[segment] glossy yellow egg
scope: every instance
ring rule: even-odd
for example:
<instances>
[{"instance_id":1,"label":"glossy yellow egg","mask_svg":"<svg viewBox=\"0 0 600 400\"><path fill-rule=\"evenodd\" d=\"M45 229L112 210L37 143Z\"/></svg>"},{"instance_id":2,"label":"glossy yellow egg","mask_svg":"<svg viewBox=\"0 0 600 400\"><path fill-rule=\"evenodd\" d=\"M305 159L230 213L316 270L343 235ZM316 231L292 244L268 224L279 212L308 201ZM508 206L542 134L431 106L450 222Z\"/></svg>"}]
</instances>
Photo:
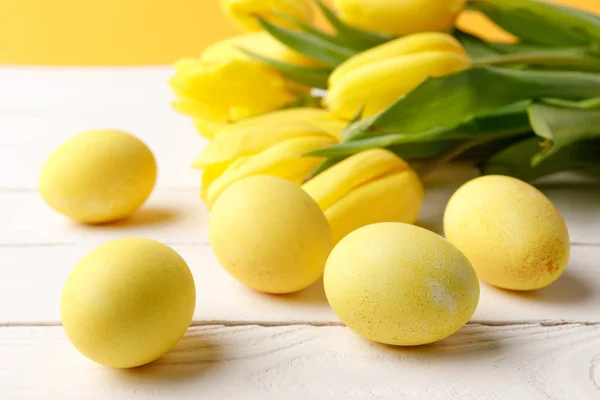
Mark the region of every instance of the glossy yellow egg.
<instances>
[{"instance_id":1,"label":"glossy yellow egg","mask_svg":"<svg viewBox=\"0 0 600 400\"><path fill-rule=\"evenodd\" d=\"M98 130L84 133L70 139L57 148L50 156L43 166L39 180L39 190L46 203L56 211L78 221L86 223L102 223L121 219L131 214L141 206L153 190L157 174L156 162L153 155L146 145L134 136L120 131L110 130Z\"/></svg>"},{"instance_id":2,"label":"glossy yellow egg","mask_svg":"<svg viewBox=\"0 0 600 400\"><path fill-rule=\"evenodd\" d=\"M297 185L283 179L270 176L254 176L242 180L230 186L219 198L211 211L209 223L209 237L214 253L224 268L235 278L242 283L256 290L269 293L289 293L304 289L316 282L322 275L326 260L333 246L331 232L326 219L316 202Z\"/></svg>"},{"instance_id":3,"label":"glossy yellow egg","mask_svg":"<svg viewBox=\"0 0 600 400\"><path fill-rule=\"evenodd\" d=\"M195 289L193 277L185 261L172 248L150 239L130 238L112 241L100 246L86 255L75 267L69 276L63 289L60 306L62 322L68 338L83 355L96 362L113 368L126 368L139 366L154 361L169 351L182 338L190 323L195 309Z\"/></svg>"},{"instance_id":4,"label":"glossy yellow egg","mask_svg":"<svg viewBox=\"0 0 600 400\"><path fill-rule=\"evenodd\" d=\"M327 262L324 277L324 284L327 298L337 316L351 329L367 339L386 344L407 346L427 344L440 340L456 332L468 322L477 307L479 296L479 284L474 270L465 256L441 236L417 226L393 222L374 224L358 229L341 240L333 250Z\"/></svg>"},{"instance_id":5,"label":"glossy yellow egg","mask_svg":"<svg viewBox=\"0 0 600 400\"><path fill-rule=\"evenodd\" d=\"M529 184L511 177L501 176L484 176L473 180L462 186L451 198L447 206L444 217L444 228L446 237L466 255L472 263L480 279L497 287L514 290L533 290L547 286L560 277L567 265L570 252L569 235L564 221L556 208L545 195Z\"/></svg>"}]
</instances>

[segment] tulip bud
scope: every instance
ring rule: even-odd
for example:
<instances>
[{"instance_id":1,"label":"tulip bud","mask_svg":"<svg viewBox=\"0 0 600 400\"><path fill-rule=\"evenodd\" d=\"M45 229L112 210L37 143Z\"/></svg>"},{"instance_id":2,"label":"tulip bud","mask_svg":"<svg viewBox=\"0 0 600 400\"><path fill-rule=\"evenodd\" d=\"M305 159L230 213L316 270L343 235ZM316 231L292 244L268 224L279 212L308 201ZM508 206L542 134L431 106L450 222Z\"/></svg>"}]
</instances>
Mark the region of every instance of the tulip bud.
<instances>
[{"instance_id":1,"label":"tulip bud","mask_svg":"<svg viewBox=\"0 0 600 400\"><path fill-rule=\"evenodd\" d=\"M414 223L418 217L424 197L424 189L417 175L406 162L386 149L372 149L353 155L313 178L303 185L304 190L315 199L325 213L330 225L335 243L356 229L370 224L382 222L393 222Z\"/></svg>"},{"instance_id":2,"label":"tulip bud","mask_svg":"<svg viewBox=\"0 0 600 400\"><path fill-rule=\"evenodd\" d=\"M281 75L273 69L259 62L235 59L224 59L216 61L207 61L200 59L181 59L175 65L176 74L170 81L171 87L179 99L172 104L180 112L196 117L218 122L225 122L234 121L271 111L287 104L293 99L294 95Z\"/></svg>"},{"instance_id":3,"label":"tulip bud","mask_svg":"<svg viewBox=\"0 0 600 400\"><path fill-rule=\"evenodd\" d=\"M194 117L197 130L204 136L211 138L219 125L268 112L288 104L301 89L286 81L279 72L242 51L244 49L276 61L303 66L316 66L314 61L288 48L264 31L235 36L216 43L203 50L200 58L184 58L175 63L176 76L170 82L174 92L181 97L172 104L178 111Z\"/></svg>"},{"instance_id":4,"label":"tulip bud","mask_svg":"<svg viewBox=\"0 0 600 400\"><path fill-rule=\"evenodd\" d=\"M283 13L291 16L305 23L310 24L313 19L313 10L308 0L220 0L222 9L235 25L239 28L246 31L258 31L262 29L261 25L255 20L257 15L275 24L285 26L291 26L290 22L277 13Z\"/></svg>"},{"instance_id":5,"label":"tulip bud","mask_svg":"<svg viewBox=\"0 0 600 400\"><path fill-rule=\"evenodd\" d=\"M360 108L364 107L364 116L368 117L382 111L430 77L439 77L470 68L471 62L463 47L453 36L442 33L431 32L411 35L388 42L352 57L338 67L331 75L329 81L329 89L325 102L332 112L342 119L351 119Z\"/></svg>"},{"instance_id":6,"label":"tulip bud","mask_svg":"<svg viewBox=\"0 0 600 400\"><path fill-rule=\"evenodd\" d=\"M457 16L465 8L466 0L334 0L334 5L343 21L350 25L367 30L398 36L421 32L434 31L449 31L452 27Z\"/></svg>"},{"instance_id":7,"label":"tulip bud","mask_svg":"<svg viewBox=\"0 0 600 400\"><path fill-rule=\"evenodd\" d=\"M321 162L320 157L302 157L309 151L338 143L345 123L333 119L330 114L323 110L302 108L274 112L229 125L218 131L193 166L204 169L202 189L201 195L210 209L222 192L233 183L248 176L259 175L273 175L301 184L306 178Z\"/></svg>"}]
</instances>

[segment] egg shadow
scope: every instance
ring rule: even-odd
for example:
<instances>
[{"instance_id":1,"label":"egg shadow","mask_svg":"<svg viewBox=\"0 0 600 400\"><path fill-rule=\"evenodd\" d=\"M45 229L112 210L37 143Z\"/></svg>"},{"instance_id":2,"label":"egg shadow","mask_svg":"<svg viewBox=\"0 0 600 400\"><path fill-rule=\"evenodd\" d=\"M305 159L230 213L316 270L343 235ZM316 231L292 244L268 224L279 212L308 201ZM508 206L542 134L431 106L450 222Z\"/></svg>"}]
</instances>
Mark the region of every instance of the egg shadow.
<instances>
[{"instance_id":1,"label":"egg shadow","mask_svg":"<svg viewBox=\"0 0 600 400\"><path fill-rule=\"evenodd\" d=\"M417 226L438 234L442 236L444 236L443 228L443 224L441 221L442 217L440 215L438 218L432 219L427 219L421 218L417 221L415 225Z\"/></svg>"},{"instance_id":2,"label":"egg shadow","mask_svg":"<svg viewBox=\"0 0 600 400\"><path fill-rule=\"evenodd\" d=\"M543 177L533 181L533 184L540 189L545 189L557 187L558 188L567 188L576 189L600 187L600 176L591 172L579 171L566 171Z\"/></svg>"},{"instance_id":3,"label":"egg shadow","mask_svg":"<svg viewBox=\"0 0 600 400\"><path fill-rule=\"evenodd\" d=\"M572 304L585 303L593 294L593 288L583 279L566 269L564 274L554 283L544 288L531 291L514 291L496 288L495 289L519 298L520 300L525 301L536 302L560 305L561 304Z\"/></svg>"},{"instance_id":4,"label":"egg shadow","mask_svg":"<svg viewBox=\"0 0 600 400\"><path fill-rule=\"evenodd\" d=\"M166 355L151 363L135 368L119 370L115 370L118 379L133 383L165 383L185 381L199 378L218 366L221 359L221 348L208 338L200 327L189 329L186 334Z\"/></svg>"},{"instance_id":5,"label":"egg shadow","mask_svg":"<svg viewBox=\"0 0 600 400\"><path fill-rule=\"evenodd\" d=\"M252 289L238 282L235 283L237 287L236 290L245 291L249 297L251 296L257 299L264 300L268 302L290 305L292 311L294 306L319 305L325 306L329 309L329 305L325 293L322 278L307 288L297 292L284 294L267 293Z\"/></svg>"},{"instance_id":6,"label":"egg shadow","mask_svg":"<svg viewBox=\"0 0 600 400\"><path fill-rule=\"evenodd\" d=\"M86 227L97 228L104 228L109 229L116 228L139 227L145 227L174 221L179 219L182 217L180 213L172 209L151 207L147 207L139 210L130 216L119 220L102 223L92 224L79 224Z\"/></svg>"},{"instance_id":7,"label":"egg shadow","mask_svg":"<svg viewBox=\"0 0 600 400\"><path fill-rule=\"evenodd\" d=\"M436 233L443 235L443 217L446 206L454 192L460 185L455 186L445 187L434 190L426 191L423 205L418 219L416 225Z\"/></svg>"},{"instance_id":8,"label":"egg shadow","mask_svg":"<svg viewBox=\"0 0 600 400\"><path fill-rule=\"evenodd\" d=\"M148 226L170 222L177 220L181 218L181 214L176 211L177 210L162 208L143 208L128 218L124 219L113 224L113 226L118 227L141 226Z\"/></svg>"},{"instance_id":9,"label":"egg shadow","mask_svg":"<svg viewBox=\"0 0 600 400\"><path fill-rule=\"evenodd\" d=\"M439 361L444 359L448 359L453 361L461 361L478 360L484 355L496 353L500 354L504 348L502 333L498 331L495 327L487 326L474 323L469 323L453 335L434 343L415 346L397 346L381 344L374 344L374 346L381 348L390 354L394 354L403 359L410 358L414 358L420 360L431 360Z\"/></svg>"},{"instance_id":10,"label":"egg shadow","mask_svg":"<svg viewBox=\"0 0 600 400\"><path fill-rule=\"evenodd\" d=\"M283 303L303 305L309 304L318 305L326 305L329 307L325 293L322 279L319 279L316 283L305 289L294 293L284 294L272 294L253 291L256 295L265 297L270 301L274 301Z\"/></svg>"}]
</instances>

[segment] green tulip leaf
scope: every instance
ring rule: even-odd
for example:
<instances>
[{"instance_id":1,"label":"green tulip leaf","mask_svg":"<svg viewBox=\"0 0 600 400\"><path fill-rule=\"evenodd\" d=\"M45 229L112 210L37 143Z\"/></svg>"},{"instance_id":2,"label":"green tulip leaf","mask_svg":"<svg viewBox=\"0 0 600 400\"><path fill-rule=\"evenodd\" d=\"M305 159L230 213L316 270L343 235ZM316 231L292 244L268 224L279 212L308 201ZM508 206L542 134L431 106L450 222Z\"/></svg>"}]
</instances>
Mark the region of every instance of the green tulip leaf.
<instances>
[{"instance_id":1,"label":"green tulip leaf","mask_svg":"<svg viewBox=\"0 0 600 400\"><path fill-rule=\"evenodd\" d=\"M493 47L491 43L485 41L478 37L455 28L454 35L461 43L471 58L474 60L481 58L496 56L504 54Z\"/></svg>"},{"instance_id":2,"label":"green tulip leaf","mask_svg":"<svg viewBox=\"0 0 600 400\"><path fill-rule=\"evenodd\" d=\"M566 71L561 72L545 71L518 70L491 67L483 67L467 70L443 77L429 79L381 113L350 126L345 133L345 137L351 140L367 137L375 133L400 132L407 134L425 132L435 129L453 128L479 117L494 113L512 104L537 98L552 97L570 100L580 100L597 97L600 92L600 74Z\"/></svg>"},{"instance_id":3,"label":"green tulip leaf","mask_svg":"<svg viewBox=\"0 0 600 400\"><path fill-rule=\"evenodd\" d=\"M361 51L364 49L361 46L346 38L339 35L332 35L321 30L312 25L308 24L293 16L282 12L273 11L274 14L280 16L288 21L296 27L303 32L313 35L331 43L344 47L350 48L357 51Z\"/></svg>"},{"instance_id":4,"label":"green tulip leaf","mask_svg":"<svg viewBox=\"0 0 600 400\"><path fill-rule=\"evenodd\" d=\"M337 164L346 158L347 157L333 157L335 158L330 158L323 160L319 166L310 174L307 180L312 178L327 170L328 169Z\"/></svg>"},{"instance_id":5,"label":"green tulip leaf","mask_svg":"<svg viewBox=\"0 0 600 400\"><path fill-rule=\"evenodd\" d=\"M277 109L278 110L282 110L286 109L304 107L317 108L321 108L322 103L322 99L318 97L313 96L309 94L298 94L294 100L287 104Z\"/></svg>"},{"instance_id":6,"label":"green tulip leaf","mask_svg":"<svg viewBox=\"0 0 600 400\"><path fill-rule=\"evenodd\" d=\"M526 43L547 46L567 46L588 45L592 43L600 43L600 17L583 11L563 6L535 0L469 0L469 7L483 13L502 28L518 37L522 43Z\"/></svg>"},{"instance_id":7,"label":"green tulip leaf","mask_svg":"<svg viewBox=\"0 0 600 400\"><path fill-rule=\"evenodd\" d=\"M403 159L412 161L415 160L424 160L435 157L440 155L450 148L451 148L458 142L451 140L442 140L434 142L414 143L388 146L388 149L396 154Z\"/></svg>"},{"instance_id":8,"label":"green tulip leaf","mask_svg":"<svg viewBox=\"0 0 600 400\"><path fill-rule=\"evenodd\" d=\"M336 67L358 52L357 51L331 42L318 35L312 33L295 31L278 26L258 17L258 20L262 27L276 39L288 47L306 56L322 63L330 67Z\"/></svg>"},{"instance_id":9,"label":"green tulip leaf","mask_svg":"<svg viewBox=\"0 0 600 400\"><path fill-rule=\"evenodd\" d=\"M399 149L403 145L444 141L469 140L484 137L494 138L494 139L519 135L531 131L527 112L528 102L515 104L496 113L480 117L454 128L436 128L420 133L405 134L392 132L376 135L363 139L346 141L339 144L313 151L309 155L329 157L351 155L369 149L395 146Z\"/></svg>"},{"instance_id":10,"label":"green tulip leaf","mask_svg":"<svg viewBox=\"0 0 600 400\"><path fill-rule=\"evenodd\" d=\"M589 110L600 109L600 97L599 97L576 102L562 99L551 99L553 98L545 99L541 99L539 102L543 104L574 109L585 110Z\"/></svg>"},{"instance_id":11,"label":"green tulip leaf","mask_svg":"<svg viewBox=\"0 0 600 400\"><path fill-rule=\"evenodd\" d=\"M486 65L499 66L531 66L537 68L551 68L555 70L600 71L600 53L594 53L592 49L584 46L554 47L517 43L500 43L488 42L468 33L456 29L454 34L463 45L474 62L476 66Z\"/></svg>"},{"instance_id":12,"label":"green tulip leaf","mask_svg":"<svg viewBox=\"0 0 600 400\"><path fill-rule=\"evenodd\" d=\"M539 69L546 69L568 71L579 71L600 72L600 57L589 55L587 51L577 48L567 49L546 49L539 51L532 50L531 52L517 51L511 54L505 54L479 58L474 60L474 66L527 66Z\"/></svg>"},{"instance_id":13,"label":"green tulip leaf","mask_svg":"<svg viewBox=\"0 0 600 400\"><path fill-rule=\"evenodd\" d=\"M538 103L532 105L528 110L531 123L533 129L537 135L546 140L542 151L534 156L532 166L537 166L549 158L567 148L579 142L585 142L593 140L600 140L600 108L579 108L565 107L566 104L561 105ZM590 106L590 102L583 106ZM600 160L600 151L597 156Z\"/></svg>"},{"instance_id":14,"label":"green tulip leaf","mask_svg":"<svg viewBox=\"0 0 600 400\"><path fill-rule=\"evenodd\" d=\"M567 147L545 159L537 165L533 166L531 161L540 151L543 147L543 139L532 137L519 142L502 150L494 155L479 167L484 174L509 175L525 181L533 181L539 178L563 171L574 170L586 171L595 173L600 170L600 140L581 142L576 143Z\"/></svg>"},{"instance_id":15,"label":"green tulip leaf","mask_svg":"<svg viewBox=\"0 0 600 400\"><path fill-rule=\"evenodd\" d=\"M537 68L551 68L555 70L600 71L600 55L594 53L588 48L582 46L576 47L561 47L551 48L542 46L517 43L501 43L487 42L475 36L457 29L454 34L461 42L474 62L476 66L488 65L495 66L531 66Z\"/></svg>"},{"instance_id":16,"label":"green tulip leaf","mask_svg":"<svg viewBox=\"0 0 600 400\"><path fill-rule=\"evenodd\" d=\"M354 48L359 51L363 51L382 44L393 39L393 37L352 27L346 24L328 7L320 0L314 0L317 5L325 17L338 34L338 37L342 38L346 41L352 43Z\"/></svg>"},{"instance_id":17,"label":"green tulip leaf","mask_svg":"<svg viewBox=\"0 0 600 400\"><path fill-rule=\"evenodd\" d=\"M308 67L295 65L274 60L251 51L240 48L240 50L252 57L276 69L287 79L294 82L310 87L326 89L328 78L332 69L324 68Z\"/></svg>"}]
</instances>

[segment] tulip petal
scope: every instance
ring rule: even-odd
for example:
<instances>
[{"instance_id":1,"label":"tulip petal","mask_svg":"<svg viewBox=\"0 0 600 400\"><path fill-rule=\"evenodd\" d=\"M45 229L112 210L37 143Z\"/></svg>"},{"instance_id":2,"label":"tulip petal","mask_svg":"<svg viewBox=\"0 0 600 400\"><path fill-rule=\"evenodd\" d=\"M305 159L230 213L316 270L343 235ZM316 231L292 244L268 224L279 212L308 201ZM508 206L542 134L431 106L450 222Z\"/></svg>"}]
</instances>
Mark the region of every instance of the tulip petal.
<instances>
[{"instance_id":1,"label":"tulip petal","mask_svg":"<svg viewBox=\"0 0 600 400\"><path fill-rule=\"evenodd\" d=\"M300 184L317 165L321 162L320 158L301 156L311 150L337 143L336 139L326 136L321 137L305 137L290 139L269 148L264 151L249 157L241 157L235 160L218 178L213 180L208 189L205 200L210 209L221 193L232 184L243 178L255 175L270 175L280 177L291 181Z\"/></svg>"},{"instance_id":2,"label":"tulip petal","mask_svg":"<svg viewBox=\"0 0 600 400\"><path fill-rule=\"evenodd\" d=\"M411 170L407 170L368 183L356 189L326 210L325 214L330 224L334 241L336 243L353 231L364 226L381 222L399 222L412 224L418 219L424 196L423 187L417 175Z\"/></svg>"},{"instance_id":3,"label":"tulip petal","mask_svg":"<svg viewBox=\"0 0 600 400\"><path fill-rule=\"evenodd\" d=\"M334 0L334 6L338 11L342 20L352 26L372 31L399 36L420 32L435 31L447 31L451 29L456 17L465 8L466 0Z\"/></svg>"},{"instance_id":4,"label":"tulip petal","mask_svg":"<svg viewBox=\"0 0 600 400\"><path fill-rule=\"evenodd\" d=\"M176 63L176 75L169 80L173 90L182 99L190 99L202 105L195 110L201 115L194 115L208 120L225 122L245 118L270 111L283 106L293 100L293 94L289 90L282 76L275 70L259 62L230 59L212 62L184 59Z\"/></svg>"},{"instance_id":5,"label":"tulip petal","mask_svg":"<svg viewBox=\"0 0 600 400\"><path fill-rule=\"evenodd\" d=\"M207 167L203 169L202 179L201 186L201 198L206 202L208 198L208 191L211 185L217 178L223 174L223 172L233 163L222 163L220 164L215 164Z\"/></svg>"},{"instance_id":6,"label":"tulip petal","mask_svg":"<svg viewBox=\"0 0 600 400\"><path fill-rule=\"evenodd\" d=\"M217 132L221 130L226 124L221 123L213 121L206 120L201 118L194 118L193 123L199 133L206 138L211 139L215 136Z\"/></svg>"},{"instance_id":7,"label":"tulip petal","mask_svg":"<svg viewBox=\"0 0 600 400\"><path fill-rule=\"evenodd\" d=\"M346 75L352 71L363 66L386 60L391 58L428 51L456 53L466 56L466 52L458 40L449 34L437 32L424 32L402 37L391 41L356 55L351 58L334 70L329 79L329 85L332 86L338 82Z\"/></svg>"},{"instance_id":8,"label":"tulip petal","mask_svg":"<svg viewBox=\"0 0 600 400\"><path fill-rule=\"evenodd\" d=\"M200 118L200 116L205 115L210 112L211 108L208 106L193 99L185 97L181 97L171 102L171 106L177 111L183 114L191 116Z\"/></svg>"},{"instance_id":9,"label":"tulip petal","mask_svg":"<svg viewBox=\"0 0 600 400\"><path fill-rule=\"evenodd\" d=\"M277 144L291 139L303 137L331 137L328 133L304 123L292 123L294 124L276 125L268 125L262 126L256 125L237 132L225 133L218 133L214 138L207 146L195 165L201 167L232 160L238 157L256 154Z\"/></svg>"},{"instance_id":10,"label":"tulip petal","mask_svg":"<svg viewBox=\"0 0 600 400\"><path fill-rule=\"evenodd\" d=\"M321 126L321 124L330 129L323 129L338 137L340 132L345 127L345 123L336 119L332 114L325 110L320 108L301 107L279 110L241 120L231 124L224 125L222 129L218 133L230 133L251 127L299 122L305 122L312 125ZM339 129L332 129L332 127L339 127Z\"/></svg>"},{"instance_id":11,"label":"tulip petal","mask_svg":"<svg viewBox=\"0 0 600 400\"><path fill-rule=\"evenodd\" d=\"M386 60L363 66L350 72L341 78L329 91L325 101L332 112L342 119L351 119L357 110L364 106L364 117L372 116L385 109L430 77L439 77L469 68L472 64L469 58L461 54L431 51L407 55Z\"/></svg>"},{"instance_id":12,"label":"tulip petal","mask_svg":"<svg viewBox=\"0 0 600 400\"><path fill-rule=\"evenodd\" d=\"M318 175L303 185L303 189L315 200L324 211L356 189L374 180L409 169L408 164L403 160L388 150L382 149L372 149L354 155L337 164L326 171Z\"/></svg>"},{"instance_id":13,"label":"tulip petal","mask_svg":"<svg viewBox=\"0 0 600 400\"><path fill-rule=\"evenodd\" d=\"M344 122L333 119L330 113L320 109L306 108L298 108L294 109L283 110L244 120L232 124L226 125L214 135L213 139L205 149L201 157L194 162L194 167L200 167L232 160L237 157L255 154L284 141L298 137L321 136L327 136L333 138L337 143L341 138L341 131L347 126Z\"/></svg>"}]
</instances>

